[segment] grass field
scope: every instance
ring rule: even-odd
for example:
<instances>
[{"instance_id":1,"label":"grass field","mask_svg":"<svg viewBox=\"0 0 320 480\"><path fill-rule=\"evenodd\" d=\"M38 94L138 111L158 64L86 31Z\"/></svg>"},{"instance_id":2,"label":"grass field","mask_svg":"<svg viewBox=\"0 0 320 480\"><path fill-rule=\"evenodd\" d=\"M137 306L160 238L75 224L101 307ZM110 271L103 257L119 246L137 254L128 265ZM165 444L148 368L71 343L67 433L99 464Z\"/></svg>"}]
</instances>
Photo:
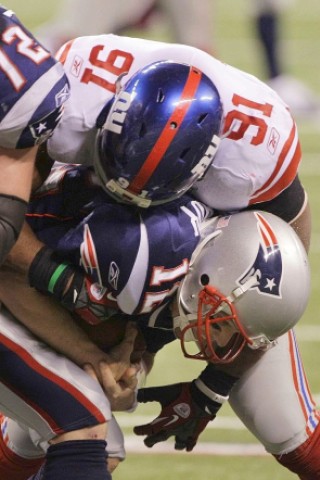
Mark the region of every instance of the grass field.
<instances>
[{"instance_id":1,"label":"grass field","mask_svg":"<svg viewBox=\"0 0 320 480\"><path fill-rule=\"evenodd\" d=\"M145 422L158 409L149 407L139 407L135 414L119 416L128 440L128 458L113 476L115 480L127 478L134 480L176 480L201 478L206 479L213 478L227 480L270 480L289 480L297 477L277 465L271 457L263 455L263 451L253 437L241 426L228 406L224 407L219 419L201 437L202 442L213 442L212 451L208 454L181 454L156 453L146 449L140 453L134 453L137 443L142 449L142 440L132 441L132 425ZM320 328L319 317L320 263L320 118L311 120L298 119L298 123L304 156L300 171L301 177L308 192L313 212L313 234L310 255L312 274L312 294L309 306L297 329L301 350L312 391L320 398L319 357ZM320 0L306 0L302 2L296 2L283 18L283 54L288 73L293 74L320 94L320 35L319 31L320 9ZM216 0L216 30L213 34L214 44L220 58L226 62L264 78L263 61L258 48L248 12L250 2L243 0ZM197 375L200 366L195 362L183 360L179 350L175 345L171 345L160 354L148 384L158 384L190 379L193 375ZM13 9L31 29L50 17L61 2L43 2L43 0L29 0L25 3L20 0L7 0L6 6ZM154 38L170 39L169 34L164 27L149 35ZM138 37L144 32L135 32ZM228 451L234 454L225 455Z\"/></svg>"}]
</instances>

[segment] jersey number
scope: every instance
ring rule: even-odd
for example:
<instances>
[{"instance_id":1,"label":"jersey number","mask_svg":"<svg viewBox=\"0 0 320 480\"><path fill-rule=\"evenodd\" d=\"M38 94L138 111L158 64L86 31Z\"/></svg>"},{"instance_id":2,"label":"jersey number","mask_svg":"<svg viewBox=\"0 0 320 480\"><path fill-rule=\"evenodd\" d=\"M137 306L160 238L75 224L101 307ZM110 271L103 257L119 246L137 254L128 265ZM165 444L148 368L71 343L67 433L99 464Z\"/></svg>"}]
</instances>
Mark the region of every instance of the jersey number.
<instances>
[{"instance_id":1,"label":"jersey number","mask_svg":"<svg viewBox=\"0 0 320 480\"><path fill-rule=\"evenodd\" d=\"M250 143L253 145L258 145L264 142L268 127L264 119L259 116L253 115L250 113L246 113L239 110L231 110L226 116L224 130L224 135L231 131L227 136L228 139L237 140L243 138L246 132L251 125L257 127L257 133L252 138ZM264 116L270 117L272 112L273 106L267 103L263 104L249 100L234 93L232 100L233 104L237 107L241 106L259 111ZM238 128L236 129L234 122L238 123Z\"/></svg>"},{"instance_id":2,"label":"jersey number","mask_svg":"<svg viewBox=\"0 0 320 480\"><path fill-rule=\"evenodd\" d=\"M93 69L89 68L85 69L80 82L87 83L92 82L114 93L116 92L116 81L121 75L128 72L133 62L133 55L129 53L117 49L112 51L108 54L107 58L103 59L101 53L104 49L104 45L98 45L93 47L90 53L89 58L90 63L95 67L102 69L110 73L116 77L114 82L110 82L93 72Z\"/></svg>"},{"instance_id":3,"label":"jersey number","mask_svg":"<svg viewBox=\"0 0 320 480\"><path fill-rule=\"evenodd\" d=\"M34 39L30 37L18 26L12 26L3 33L1 37L3 42L10 46L14 41L18 40L16 47L16 51L20 54L28 58L36 64L39 64L51 56L44 48L39 45L36 45ZM7 76L16 91L20 91L28 80L25 77L4 51L0 48L0 68Z\"/></svg>"},{"instance_id":4,"label":"jersey number","mask_svg":"<svg viewBox=\"0 0 320 480\"><path fill-rule=\"evenodd\" d=\"M155 307L163 302L166 297L171 296L175 292L178 287L181 277L184 277L188 271L189 265L189 261L185 258L182 263L178 266L171 269L167 269L163 267L158 266L153 268L153 272L152 277L149 285L154 287L159 286L164 283L172 282L173 286L170 290L164 290L156 292L146 292L144 300L143 305L139 313L148 313L152 311ZM176 279L176 283L173 284Z\"/></svg>"}]
</instances>

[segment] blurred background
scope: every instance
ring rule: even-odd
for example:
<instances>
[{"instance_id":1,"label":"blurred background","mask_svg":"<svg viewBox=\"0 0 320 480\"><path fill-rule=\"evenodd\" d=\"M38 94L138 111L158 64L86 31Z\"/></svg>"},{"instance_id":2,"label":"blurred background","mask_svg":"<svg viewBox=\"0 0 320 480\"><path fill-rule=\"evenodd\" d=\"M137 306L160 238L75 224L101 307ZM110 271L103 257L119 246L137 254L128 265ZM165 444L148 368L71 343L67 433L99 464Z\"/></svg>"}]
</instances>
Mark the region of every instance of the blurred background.
<instances>
[{"instance_id":1,"label":"blurred background","mask_svg":"<svg viewBox=\"0 0 320 480\"><path fill-rule=\"evenodd\" d=\"M311 389L320 405L320 377L318 369L320 362L320 318L319 309L320 287L320 52L320 0L268 0L266 8L262 8L260 0L198 0L192 4L193 13L184 6L184 0L173 0L158 2L151 0L104 0L63 0L45 3L41 0L7 0L4 5L13 10L33 33L39 35L44 45L53 50L63 41L75 35L117 32L133 36L193 44L209 51L225 62L251 73L268 82L287 100L296 116L303 150L303 159L300 169L300 176L308 192L313 213L313 232L310 254L312 277L312 293L309 305L297 328L297 335ZM181 480L187 478L214 478L228 480L270 480L289 480L297 477L283 469L270 457L265 454L262 448L234 415L228 405L224 406L218 417L201 436L201 441L192 454L174 452L172 444L146 449L141 439L133 436L132 426L146 422L158 413L157 405L139 406L135 413L117 415L127 438L127 459L114 474L114 480L126 478L144 480ZM189 380L197 376L203 365L199 362L183 359L178 345L170 344L158 355L154 370L148 380L148 385L171 383ZM273 33L277 38L276 47L277 55L273 51ZM175 3L174 15L166 3Z\"/></svg>"}]
</instances>

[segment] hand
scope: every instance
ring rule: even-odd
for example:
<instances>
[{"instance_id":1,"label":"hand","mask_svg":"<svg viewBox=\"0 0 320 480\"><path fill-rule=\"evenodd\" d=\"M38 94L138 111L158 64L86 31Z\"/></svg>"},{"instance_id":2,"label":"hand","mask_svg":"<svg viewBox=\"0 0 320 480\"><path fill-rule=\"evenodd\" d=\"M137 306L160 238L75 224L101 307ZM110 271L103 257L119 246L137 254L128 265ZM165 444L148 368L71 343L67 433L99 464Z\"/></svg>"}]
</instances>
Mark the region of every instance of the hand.
<instances>
[{"instance_id":1,"label":"hand","mask_svg":"<svg viewBox=\"0 0 320 480\"><path fill-rule=\"evenodd\" d=\"M130 410L136 406L137 375L139 367L133 365L126 370L122 378L118 381L116 381L109 367L105 362L101 366L102 383L100 382L109 401L110 405L112 411L126 411ZM85 365L84 368L87 373L94 378L97 379L96 373L91 365Z\"/></svg>"},{"instance_id":2,"label":"hand","mask_svg":"<svg viewBox=\"0 0 320 480\"><path fill-rule=\"evenodd\" d=\"M167 386L146 388L140 389L138 393L138 402L144 403L152 401L158 401L162 408L160 415L150 423L143 425L134 427L134 433L138 435L146 435L144 442L147 447L151 447L156 443L167 440L171 436L175 436L175 450L181 450L192 451L197 442L199 435L205 428L208 422L215 418L215 413L208 413L197 404L192 395L192 383L181 383ZM216 411L222 406L217 404Z\"/></svg>"},{"instance_id":3,"label":"hand","mask_svg":"<svg viewBox=\"0 0 320 480\"><path fill-rule=\"evenodd\" d=\"M121 343L114 347L107 353L103 352L93 344L91 345L94 347L90 353L86 356L87 360L82 365L89 374L98 380L98 381L106 391L109 385L114 385L121 380L127 386L132 387L132 382L127 379L134 375L127 372L132 366L131 357L134 347L137 330L135 324L131 322L129 322L126 327L124 338Z\"/></svg>"},{"instance_id":4,"label":"hand","mask_svg":"<svg viewBox=\"0 0 320 480\"><path fill-rule=\"evenodd\" d=\"M135 347L135 342L138 332L136 325L132 322L128 322L126 326L124 338L119 344L109 350L107 354L109 359L108 365L112 372L115 380L118 381L123 378L127 369L132 366L131 357Z\"/></svg>"}]
</instances>

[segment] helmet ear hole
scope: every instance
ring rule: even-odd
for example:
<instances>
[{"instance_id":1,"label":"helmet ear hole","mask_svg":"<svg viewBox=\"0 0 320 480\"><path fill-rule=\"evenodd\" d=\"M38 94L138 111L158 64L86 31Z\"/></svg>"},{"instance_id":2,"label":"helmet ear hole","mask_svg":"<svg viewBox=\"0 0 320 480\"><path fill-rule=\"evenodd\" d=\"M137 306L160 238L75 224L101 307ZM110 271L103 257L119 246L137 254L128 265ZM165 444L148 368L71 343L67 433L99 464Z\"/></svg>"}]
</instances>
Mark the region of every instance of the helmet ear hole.
<instances>
[{"instance_id":1,"label":"helmet ear hole","mask_svg":"<svg viewBox=\"0 0 320 480\"><path fill-rule=\"evenodd\" d=\"M205 286L209 284L209 276L206 274L202 274L200 278L200 281L203 286Z\"/></svg>"}]
</instances>

